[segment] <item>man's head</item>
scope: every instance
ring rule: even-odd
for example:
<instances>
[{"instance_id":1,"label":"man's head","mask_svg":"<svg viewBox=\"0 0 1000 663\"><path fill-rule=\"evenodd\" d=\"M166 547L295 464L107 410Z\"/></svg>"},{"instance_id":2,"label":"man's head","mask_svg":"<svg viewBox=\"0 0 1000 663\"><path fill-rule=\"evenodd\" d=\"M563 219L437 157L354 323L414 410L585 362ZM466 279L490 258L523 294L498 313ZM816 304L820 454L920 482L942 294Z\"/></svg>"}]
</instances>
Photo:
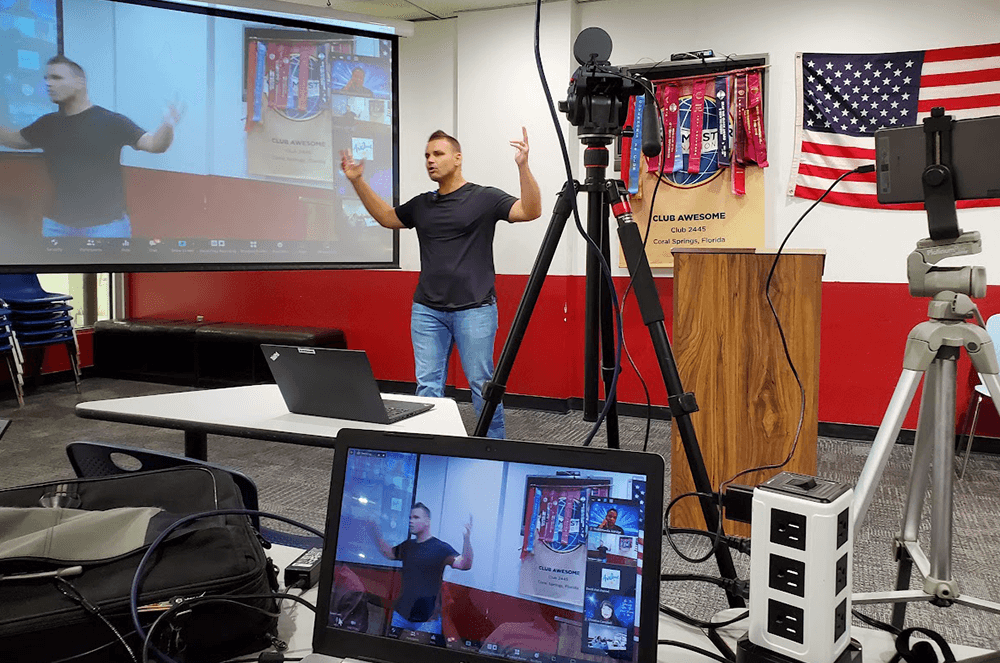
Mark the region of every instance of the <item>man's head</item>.
<instances>
[{"instance_id":1,"label":"man's head","mask_svg":"<svg viewBox=\"0 0 1000 663\"><path fill-rule=\"evenodd\" d=\"M409 533L419 536L425 532L429 531L431 516L429 508L421 502L417 502L411 508L409 523Z\"/></svg>"},{"instance_id":2,"label":"man's head","mask_svg":"<svg viewBox=\"0 0 1000 663\"><path fill-rule=\"evenodd\" d=\"M610 526L615 526L618 514L616 509L612 508L606 513L605 522Z\"/></svg>"},{"instance_id":3,"label":"man's head","mask_svg":"<svg viewBox=\"0 0 1000 663\"><path fill-rule=\"evenodd\" d=\"M364 69L360 67L355 67L352 71L351 78L349 84L354 84L359 86L363 85L365 80L366 75Z\"/></svg>"},{"instance_id":4,"label":"man's head","mask_svg":"<svg viewBox=\"0 0 1000 663\"><path fill-rule=\"evenodd\" d=\"M461 164L462 158L460 142L443 131L437 130L429 137L425 153L425 164L431 181L439 182L455 175L461 178Z\"/></svg>"},{"instance_id":5,"label":"man's head","mask_svg":"<svg viewBox=\"0 0 1000 663\"><path fill-rule=\"evenodd\" d=\"M45 76L45 80L51 100L55 103L61 105L78 99L81 95L85 96L87 87L86 74L80 65L62 55L57 55L48 60Z\"/></svg>"}]
</instances>

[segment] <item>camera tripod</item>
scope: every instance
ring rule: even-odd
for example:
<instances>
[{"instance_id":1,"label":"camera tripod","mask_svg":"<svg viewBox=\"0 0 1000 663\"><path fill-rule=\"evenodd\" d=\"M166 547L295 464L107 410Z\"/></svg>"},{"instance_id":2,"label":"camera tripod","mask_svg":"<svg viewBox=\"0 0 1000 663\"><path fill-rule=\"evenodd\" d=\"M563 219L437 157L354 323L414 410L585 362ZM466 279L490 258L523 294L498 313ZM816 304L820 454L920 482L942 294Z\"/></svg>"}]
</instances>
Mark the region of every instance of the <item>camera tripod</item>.
<instances>
[{"instance_id":1,"label":"camera tripod","mask_svg":"<svg viewBox=\"0 0 1000 663\"><path fill-rule=\"evenodd\" d=\"M971 316L983 321L972 298L985 296L986 273L982 267L933 268L928 264L949 256L978 253L981 248L978 232L967 232L955 239L922 240L907 262L910 292L916 296L933 296L928 311L929 320L916 325L908 336L902 372L855 489L854 535L856 540L894 442L922 377L924 382L901 530L894 539L894 550L898 563L896 591L854 594L854 604L893 603L892 625L902 629L907 601L929 601L938 606L962 605L1000 614L999 603L962 595L951 566L957 360L964 348L1000 412L1000 369L990 337L982 326L964 322ZM932 495L929 556L919 547L918 536L923 501L929 487ZM924 580L922 589L909 589L914 564Z\"/></svg>"},{"instance_id":2,"label":"camera tripod","mask_svg":"<svg viewBox=\"0 0 1000 663\"><path fill-rule=\"evenodd\" d=\"M690 417L698 408L693 394L684 392L664 324L664 315L638 227L632 219L623 182L604 178L609 162L608 146L614 137L591 135L580 137L586 147L584 156L587 178L583 186L570 179L561 190L526 287L491 381L483 386L483 405L474 435L485 435L496 408L506 388L506 383L564 227L572 211L572 198L579 191L588 191L588 232L608 261L610 252L609 209L614 212L619 225L619 237L633 281L633 290L650 336L667 391L671 415L677 425L696 489L700 494L702 512L709 532L721 530L720 515L713 500L709 496L713 490ZM599 263L596 256L588 255L587 290L588 322L599 318L603 377L608 395L613 377L613 326L610 289L599 275ZM715 550L717 564L723 578L736 579L736 570L728 547L720 544ZM609 448L618 448L617 419L610 417L614 410L612 401L607 422ZM587 336L588 348L596 348L596 325L588 323ZM727 593L730 607L745 607L743 598ZM596 351L585 359L591 367L597 366Z\"/></svg>"}]
</instances>

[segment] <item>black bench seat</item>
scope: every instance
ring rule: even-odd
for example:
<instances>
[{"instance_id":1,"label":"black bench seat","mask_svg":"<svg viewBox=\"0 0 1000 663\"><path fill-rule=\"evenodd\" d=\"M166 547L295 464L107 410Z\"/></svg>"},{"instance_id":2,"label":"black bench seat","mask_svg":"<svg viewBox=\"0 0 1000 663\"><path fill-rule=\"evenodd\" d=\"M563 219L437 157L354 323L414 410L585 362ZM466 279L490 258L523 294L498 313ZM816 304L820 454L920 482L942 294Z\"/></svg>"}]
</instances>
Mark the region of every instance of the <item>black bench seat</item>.
<instances>
[{"instance_id":1,"label":"black bench seat","mask_svg":"<svg viewBox=\"0 0 1000 663\"><path fill-rule=\"evenodd\" d=\"M263 343L314 347L347 348L344 333L339 329L261 324L152 319L103 320L95 324L94 343L95 368L99 375L198 386L232 386L273 381L259 346Z\"/></svg>"}]
</instances>

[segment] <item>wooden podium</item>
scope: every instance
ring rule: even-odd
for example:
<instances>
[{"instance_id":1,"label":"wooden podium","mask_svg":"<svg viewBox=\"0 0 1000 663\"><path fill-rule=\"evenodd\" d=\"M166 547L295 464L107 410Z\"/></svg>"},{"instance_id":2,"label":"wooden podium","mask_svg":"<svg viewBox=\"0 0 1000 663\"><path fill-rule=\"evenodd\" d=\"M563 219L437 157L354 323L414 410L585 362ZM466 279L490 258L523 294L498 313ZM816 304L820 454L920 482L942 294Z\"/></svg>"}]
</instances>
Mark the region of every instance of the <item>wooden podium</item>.
<instances>
[{"instance_id":1,"label":"wooden podium","mask_svg":"<svg viewBox=\"0 0 1000 663\"><path fill-rule=\"evenodd\" d=\"M713 490L742 470L781 463L791 450L799 418L801 399L799 387L785 357L780 336L766 298L765 286L776 252L756 249L674 249L674 353L684 390L695 395L700 410L691 416ZM816 469L816 445L818 421L818 390L822 273L826 252L818 251L783 252L771 282L771 296L787 340L788 349L805 391L805 407L801 435L791 460L782 470L812 475ZM675 423L672 436L671 497L695 490L690 470ZM698 501L692 497L681 500L671 511L671 526L704 528L705 524ZM742 475L734 483L754 486L777 474L778 469ZM750 535L749 525L726 521L726 533Z\"/></svg>"}]
</instances>

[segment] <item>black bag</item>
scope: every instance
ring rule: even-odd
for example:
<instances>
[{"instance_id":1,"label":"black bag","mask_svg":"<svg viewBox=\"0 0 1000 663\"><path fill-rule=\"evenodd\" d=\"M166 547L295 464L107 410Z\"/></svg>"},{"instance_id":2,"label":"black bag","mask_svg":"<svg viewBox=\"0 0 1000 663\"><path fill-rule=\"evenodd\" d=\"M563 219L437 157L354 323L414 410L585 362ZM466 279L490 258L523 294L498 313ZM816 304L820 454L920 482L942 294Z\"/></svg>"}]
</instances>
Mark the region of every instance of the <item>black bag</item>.
<instances>
[{"instance_id":1,"label":"black bag","mask_svg":"<svg viewBox=\"0 0 1000 663\"><path fill-rule=\"evenodd\" d=\"M90 479L75 479L0 490L0 509L8 518L0 533L0 552L7 543L7 555L0 555L0 662L9 663L56 661L69 658L75 663L131 660L114 629L127 641L140 661L142 644L131 621L129 594L136 568L154 538L181 517L205 511L243 508L241 496L229 473L211 468L188 466ZM176 528L157 548L145 567L138 603L144 631L173 603L202 596L268 595L277 588L277 573L264 553L259 535L245 515L227 515L199 519ZM214 662L267 648L276 632L277 602L270 598L229 602L196 601L156 627L152 644L178 661ZM117 509L136 514L138 524L127 530L107 524L77 528L80 537L56 535L42 526L32 555L12 543L19 522L71 515L81 519L114 517ZM26 579L25 574L44 574L78 565L82 570L59 580L51 576ZM112 555L101 559L80 559L92 553L86 546L99 547L104 539ZM124 507L157 507L146 511ZM97 615L82 604L96 606Z\"/></svg>"}]
</instances>

